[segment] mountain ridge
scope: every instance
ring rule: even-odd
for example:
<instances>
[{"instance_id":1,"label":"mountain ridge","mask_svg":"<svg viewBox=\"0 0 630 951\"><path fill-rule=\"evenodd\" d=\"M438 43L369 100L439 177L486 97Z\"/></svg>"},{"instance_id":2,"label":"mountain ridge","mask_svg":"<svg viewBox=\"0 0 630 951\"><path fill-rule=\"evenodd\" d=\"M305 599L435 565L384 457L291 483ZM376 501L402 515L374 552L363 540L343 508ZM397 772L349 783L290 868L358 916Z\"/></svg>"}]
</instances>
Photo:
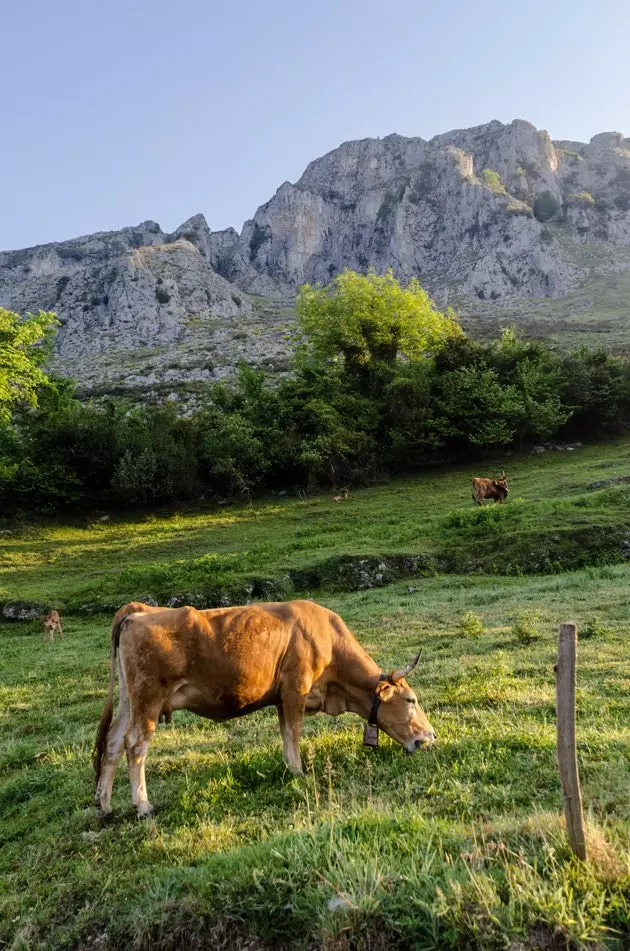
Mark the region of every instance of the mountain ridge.
<instances>
[{"instance_id":1,"label":"mountain ridge","mask_svg":"<svg viewBox=\"0 0 630 951\"><path fill-rule=\"evenodd\" d=\"M21 312L43 309L57 310L62 325L56 343L56 366L78 378L87 393L119 387L138 391L169 390L174 400L181 385L201 386L232 373L240 360L280 371L286 369L292 334L291 302L302 282L327 282L346 266L359 271L392 269L401 280L418 276L439 305L454 302L463 316L486 310L489 320L495 312L519 319L519 311L552 309L592 281L608 274L630 275L630 140L618 132L598 133L587 143L551 139L548 133L519 118L506 125L496 120L472 128L455 130L427 139L397 135L349 141L309 163L296 183L284 182L241 228L211 231L203 214L193 216L171 233L164 232L156 222L0 253L0 305Z\"/></svg>"}]
</instances>

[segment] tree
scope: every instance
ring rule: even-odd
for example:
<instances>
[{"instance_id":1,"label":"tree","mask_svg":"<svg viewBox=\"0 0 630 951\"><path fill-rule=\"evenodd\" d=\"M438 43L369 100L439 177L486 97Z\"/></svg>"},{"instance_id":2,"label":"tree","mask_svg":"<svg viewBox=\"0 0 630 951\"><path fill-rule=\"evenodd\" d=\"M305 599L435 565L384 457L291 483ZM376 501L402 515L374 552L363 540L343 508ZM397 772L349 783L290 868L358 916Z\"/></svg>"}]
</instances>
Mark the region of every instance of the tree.
<instances>
[{"instance_id":1,"label":"tree","mask_svg":"<svg viewBox=\"0 0 630 951\"><path fill-rule=\"evenodd\" d=\"M55 314L42 312L36 315L29 314L24 320L17 314L0 307L0 420L9 420L14 404L23 402L33 406L37 406L37 389L48 382L47 377L41 367L49 352L49 341L57 322Z\"/></svg>"},{"instance_id":2,"label":"tree","mask_svg":"<svg viewBox=\"0 0 630 951\"><path fill-rule=\"evenodd\" d=\"M399 356L418 358L434 353L449 339L460 334L461 330L451 310L442 313L435 309L428 295L414 277L405 288L396 280L391 269L383 275L378 275L372 270L365 276L346 269L326 287L306 285L302 287L297 302L297 318L308 350L315 356L326 361L342 361L349 370L360 371L375 365L393 365Z\"/></svg>"},{"instance_id":3,"label":"tree","mask_svg":"<svg viewBox=\"0 0 630 951\"><path fill-rule=\"evenodd\" d=\"M437 400L438 412L432 420L436 438L442 437L450 443L463 448L467 445L485 448L509 445L515 437L522 410L522 402L515 386L504 384L494 369L475 366L463 366L443 374L437 381L438 396Z\"/></svg>"}]
</instances>

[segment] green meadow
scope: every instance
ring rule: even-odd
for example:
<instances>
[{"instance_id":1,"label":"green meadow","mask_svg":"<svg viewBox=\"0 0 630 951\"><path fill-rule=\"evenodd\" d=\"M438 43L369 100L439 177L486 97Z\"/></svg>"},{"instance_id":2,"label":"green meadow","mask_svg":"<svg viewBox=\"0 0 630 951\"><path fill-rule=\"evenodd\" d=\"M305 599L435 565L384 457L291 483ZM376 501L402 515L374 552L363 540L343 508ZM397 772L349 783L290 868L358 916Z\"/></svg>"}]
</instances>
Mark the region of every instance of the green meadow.
<instances>
[{"instance_id":1,"label":"green meadow","mask_svg":"<svg viewBox=\"0 0 630 951\"><path fill-rule=\"evenodd\" d=\"M441 470L352 491L348 502L336 505L327 494L307 498L269 497L249 505L128 517L103 512L70 524L12 524L0 538L0 600L29 599L63 606L64 640L46 644L38 621L0 625L0 949L310 948L331 951L396 948L443 949L626 948L630 926L630 672L630 562L625 559L630 517L630 440L617 443L492 460L482 467ZM308 718L302 744L304 777L292 777L284 767L275 709L220 725L180 712L157 730L147 759L147 782L156 817L137 821L122 764L115 783L112 820L100 824L92 805L91 747L106 691L111 613L85 613L100 603L120 604L133 597L163 597L239 585L245 579L282 580L294 573L290 588L338 611L385 671L405 663L423 647L413 683L439 738L434 750L408 757L384 735L376 752L361 746L362 722L352 716ZM561 820L562 799L555 756L555 659L558 624L572 618L579 624L578 707L579 760L589 834L590 860L580 863L568 851ZM360 590L321 567L341 556L422 556L416 573L390 584ZM470 476L503 469L510 480L509 504L478 509L470 498ZM323 587L298 588L299 579L329 579Z\"/></svg>"}]
</instances>

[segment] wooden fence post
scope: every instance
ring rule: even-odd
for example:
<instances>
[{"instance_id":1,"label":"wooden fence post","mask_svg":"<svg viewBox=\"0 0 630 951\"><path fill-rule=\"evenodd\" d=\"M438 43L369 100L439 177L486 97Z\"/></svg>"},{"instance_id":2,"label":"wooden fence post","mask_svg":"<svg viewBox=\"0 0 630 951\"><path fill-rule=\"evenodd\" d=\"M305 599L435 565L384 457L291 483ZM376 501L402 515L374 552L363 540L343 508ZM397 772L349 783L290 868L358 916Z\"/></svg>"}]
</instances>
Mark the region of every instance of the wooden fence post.
<instances>
[{"instance_id":1,"label":"wooden fence post","mask_svg":"<svg viewBox=\"0 0 630 951\"><path fill-rule=\"evenodd\" d=\"M561 779L568 840L572 850L581 859L586 859L587 855L584 819L577 761L575 708L576 704L576 672L577 626L574 622L560 624L556 673L557 752L557 756Z\"/></svg>"}]
</instances>

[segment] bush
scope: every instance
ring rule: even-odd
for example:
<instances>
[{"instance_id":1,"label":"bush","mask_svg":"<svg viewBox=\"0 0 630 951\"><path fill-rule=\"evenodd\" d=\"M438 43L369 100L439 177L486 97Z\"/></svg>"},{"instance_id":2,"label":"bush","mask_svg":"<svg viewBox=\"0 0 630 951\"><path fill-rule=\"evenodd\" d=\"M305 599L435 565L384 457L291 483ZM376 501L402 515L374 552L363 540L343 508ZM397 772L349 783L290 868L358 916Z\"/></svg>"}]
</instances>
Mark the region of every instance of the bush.
<instances>
[{"instance_id":1,"label":"bush","mask_svg":"<svg viewBox=\"0 0 630 951\"><path fill-rule=\"evenodd\" d=\"M580 639L600 638L606 638L611 636L615 633L612 629L607 627L600 622L599 618L595 617L586 622L579 631L579 635Z\"/></svg>"},{"instance_id":2,"label":"bush","mask_svg":"<svg viewBox=\"0 0 630 951\"><path fill-rule=\"evenodd\" d=\"M499 175L496 171L489 168L485 168L482 173L486 185L496 194L506 194L506 190L504 184L503 184Z\"/></svg>"},{"instance_id":3,"label":"bush","mask_svg":"<svg viewBox=\"0 0 630 951\"><path fill-rule=\"evenodd\" d=\"M459 628L459 633L463 636L469 638L477 638L485 633L482 616L470 611L461 617Z\"/></svg>"},{"instance_id":4,"label":"bush","mask_svg":"<svg viewBox=\"0 0 630 951\"><path fill-rule=\"evenodd\" d=\"M512 633L517 643L524 645L528 645L534 642L540 638L540 634L537 625L540 616L535 612L531 611L525 611L518 615L512 628Z\"/></svg>"},{"instance_id":5,"label":"bush","mask_svg":"<svg viewBox=\"0 0 630 951\"><path fill-rule=\"evenodd\" d=\"M585 191L582 191L578 193L572 193L567 196L567 203L574 205L591 206L595 204L594 199L591 194Z\"/></svg>"}]
</instances>

